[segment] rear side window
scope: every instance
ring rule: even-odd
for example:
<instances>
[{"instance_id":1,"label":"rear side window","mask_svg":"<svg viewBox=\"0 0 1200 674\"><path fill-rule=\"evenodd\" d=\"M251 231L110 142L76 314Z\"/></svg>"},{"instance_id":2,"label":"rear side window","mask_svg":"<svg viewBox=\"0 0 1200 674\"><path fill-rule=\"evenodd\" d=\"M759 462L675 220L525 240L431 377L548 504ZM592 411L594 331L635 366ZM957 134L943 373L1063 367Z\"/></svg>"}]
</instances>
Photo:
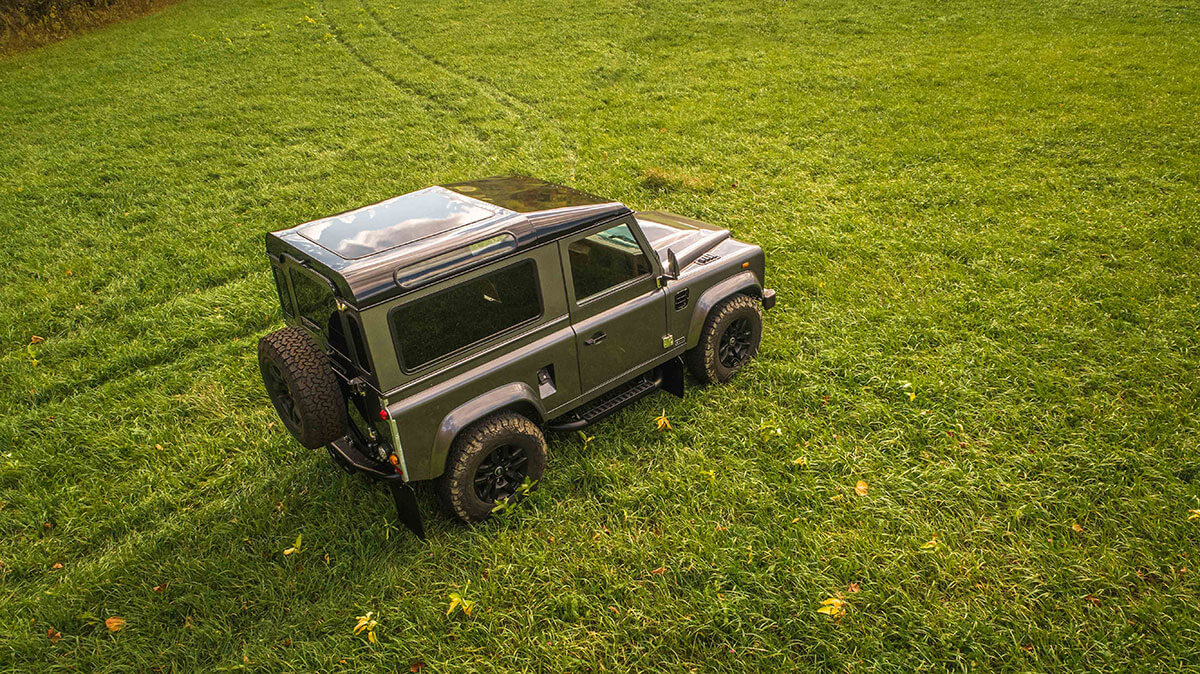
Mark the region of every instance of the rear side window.
<instances>
[{"instance_id":1,"label":"rear side window","mask_svg":"<svg viewBox=\"0 0 1200 674\"><path fill-rule=\"evenodd\" d=\"M568 244L568 251L574 288L577 301L582 301L605 290L650 273L650 263L627 224L621 224Z\"/></svg>"},{"instance_id":2,"label":"rear side window","mask_svg":"<svg viewBox=\"0 0 1200 674\"><path fill-rule=\"evenodd\" d=\"M411 371L448 354L541 316L542 311L536 264L531 260L526 260L456 285L397 307L390 315L401 364L405 370Z\"/></svg>"}]
</instances>

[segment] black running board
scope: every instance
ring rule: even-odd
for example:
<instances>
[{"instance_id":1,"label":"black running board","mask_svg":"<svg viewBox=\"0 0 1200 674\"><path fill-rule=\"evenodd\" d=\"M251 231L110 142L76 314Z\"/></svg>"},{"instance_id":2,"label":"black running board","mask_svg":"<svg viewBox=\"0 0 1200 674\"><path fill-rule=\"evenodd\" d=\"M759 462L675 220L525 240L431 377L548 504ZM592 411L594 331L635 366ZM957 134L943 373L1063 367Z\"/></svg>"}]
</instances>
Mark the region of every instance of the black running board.
<instances>
[{"instance_id":1,"label":"black running board","mask_svg":"<svg viewBox=\"0 0 1200 674\"><path fill-rule=\"evenodd\" d=\"M546 428L551 431L574 431L583 429L601 420L623 408L660 389L665 390L679 397L683 397L683 365L680 359L676 358L608 392L581 408L547 423Z\"/></svg>"}]
</instances>

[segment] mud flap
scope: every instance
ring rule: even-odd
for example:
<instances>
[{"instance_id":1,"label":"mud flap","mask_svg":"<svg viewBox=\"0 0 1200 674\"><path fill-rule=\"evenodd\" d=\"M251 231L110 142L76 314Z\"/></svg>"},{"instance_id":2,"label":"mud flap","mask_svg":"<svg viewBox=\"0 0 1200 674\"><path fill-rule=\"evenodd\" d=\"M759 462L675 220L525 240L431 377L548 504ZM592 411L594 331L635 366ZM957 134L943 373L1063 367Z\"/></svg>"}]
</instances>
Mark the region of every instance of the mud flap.
<instances>
[{"instance_id":1,"label":"mud flap","mask_svg":"<svg viewBox=\"0 0 1200 674\"><path fill-rule=\"evenodd\" d=\"M684 398L684 382L685 378L684 369L685 367L682 358L676 357L662 365L661 377L662 377L661 389L670 393L680 398Z\"/></svg>"},{"instance_id":2,"label":"mud flap","mask_svg":"<svg viewBox=\"0 0 1200 674\"><path fill-rule=\"evenodd\" d=\"M421 540L425 541L426 537L421 516L414 491L408 483L398 479L390 479L388 483L395 503L398 519L414 534Z\"/></svg>"}]
</instances>

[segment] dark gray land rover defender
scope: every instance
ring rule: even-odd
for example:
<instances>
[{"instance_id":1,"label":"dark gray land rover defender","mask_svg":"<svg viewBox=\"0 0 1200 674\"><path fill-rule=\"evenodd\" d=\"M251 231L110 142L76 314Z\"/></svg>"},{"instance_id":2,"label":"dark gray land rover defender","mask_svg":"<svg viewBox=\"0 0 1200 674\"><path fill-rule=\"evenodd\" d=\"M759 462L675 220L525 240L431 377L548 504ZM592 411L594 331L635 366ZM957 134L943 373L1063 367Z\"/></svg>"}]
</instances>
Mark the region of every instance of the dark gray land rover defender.
<instances>
[{"instance_id":1,"label":"dark gray land rover defender","mask_svg":"<svg viewBox=\"0 0 1200 674\"><path fill-rule=\"evenodd\" d=\"M773 307L776 293L764 286L764 253L760 247L731 239L728 230L661 212L634 212L621 203L527 177L499 177L426 188L376 204L266 235L266 246L287 327L261 338L257 351L265 387L285 426L305 448L325 447L340 466L385 480L391 487L400 520L421 537L425 534L409 482L437 479L439 496L450 511L468 523L486 519L496 508L516 500L542 477L547 457L542 430L578 430L659 388L682 396L685 364L700 382L725 382L756 353L761 338L763 310Z\"/></svg>"}]
</instances>

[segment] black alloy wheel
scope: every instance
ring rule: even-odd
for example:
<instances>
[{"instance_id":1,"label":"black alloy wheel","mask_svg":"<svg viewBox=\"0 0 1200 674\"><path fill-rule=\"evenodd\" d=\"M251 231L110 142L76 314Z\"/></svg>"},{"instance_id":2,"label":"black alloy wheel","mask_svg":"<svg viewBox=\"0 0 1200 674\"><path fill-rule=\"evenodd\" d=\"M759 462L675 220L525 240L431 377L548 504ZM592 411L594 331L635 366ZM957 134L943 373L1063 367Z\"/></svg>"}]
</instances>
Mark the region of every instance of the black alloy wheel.
<instances>
[{"instance_id":1,"label":"black alloy wheel","mask_svg":"<svg viewBox=\"0 0 1200 674\"><path fill-rule=\"evenodd\" d=\"M483 502L504 502L513 497L521 486L527 476L528 457L522 448L512 445L499 446L482 460L476 471L474 482L476 494Z\"/></svg>"},{"instance_id":2,"label":"black alloy wheel","mask_svg":"<svg viewBox=\"0 0 1200 674\"><path fill-rule=\"evenodd\" d=\"M735 369L748 359L752 350L753 330L749 319L740 316L728 326L720 339L718 350L718 354L721 364L726 368Z\"/></svg>"}]
</instances>

